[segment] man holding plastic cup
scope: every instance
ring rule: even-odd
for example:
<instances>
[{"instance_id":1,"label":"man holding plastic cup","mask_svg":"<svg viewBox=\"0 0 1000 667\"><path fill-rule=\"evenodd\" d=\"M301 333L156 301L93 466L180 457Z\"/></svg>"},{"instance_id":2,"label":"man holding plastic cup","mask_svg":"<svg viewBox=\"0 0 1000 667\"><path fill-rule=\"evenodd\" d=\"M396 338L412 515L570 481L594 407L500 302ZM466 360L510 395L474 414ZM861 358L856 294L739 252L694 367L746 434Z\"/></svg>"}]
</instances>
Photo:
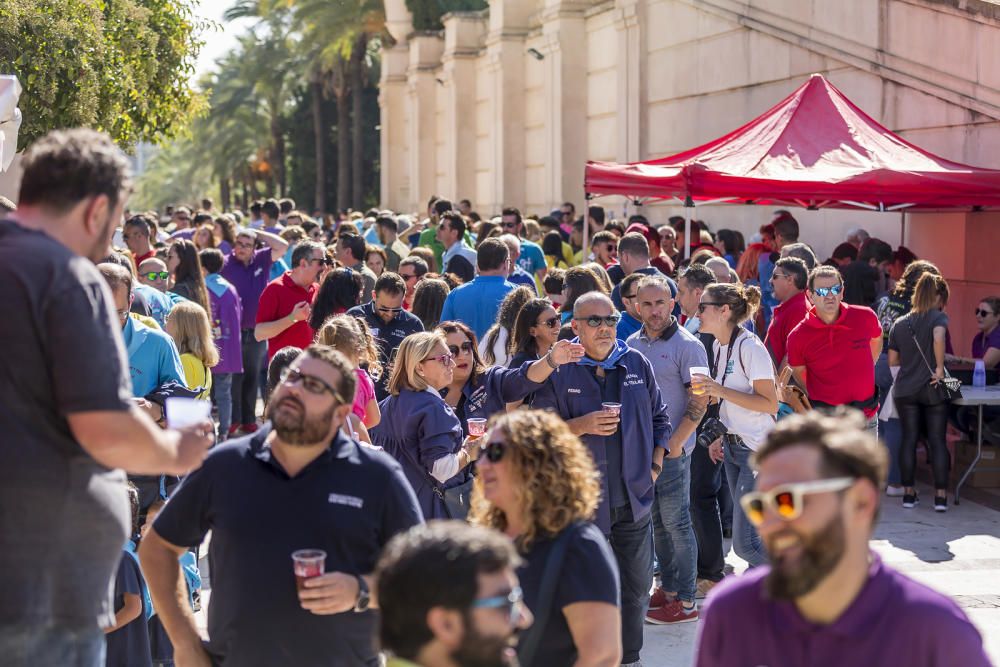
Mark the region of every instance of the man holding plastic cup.
<instances>
[{"instance_id":1,"label":"man holding plastic cup","mask_svg":"<svg viewBox=\"0 0 1000 667\"><path fill-rule=\"evenodd\" d=\"M616 339L616 329L620 316L607 295L591 292L580 297L574 304L572 326L586 355L579 361L561 366L535 394L532 403L533 408L554 409L588 447L601 473L602 497L595 522L609 538L618 563L621 579L623 665L638 662L642 643L643 625L652 574L652 537L650 529L655 480L660 471L672 429L650 362L640 353ZM606 408L603 403L621 404Z\"/></svg>"},{"instance_id":2,"label":"man holding plastic cup","mask_svg":"<svg viewBox=\"0 0 1000 667\"><path fill-rule=\"evenodd\" d=\"M375 604L370 575L383 545L396 534L422 521L418 503L398 464L385 453L365 448L342 434L340 428L351 409L356 380L352 367L340 353L322 346L311 346L286 370L267 407L273 429L228 441L210 454L201 470L187 477L158 516L139 551L154 605L173 643L178 665L209 665L213 661L237 665L378 665L378 656L374 649ZM214 567L208 644L203 647L189 608L178 601L178 554L201 543L209 529L213 533L209 554Z\"/></svg>"}]
</instances>

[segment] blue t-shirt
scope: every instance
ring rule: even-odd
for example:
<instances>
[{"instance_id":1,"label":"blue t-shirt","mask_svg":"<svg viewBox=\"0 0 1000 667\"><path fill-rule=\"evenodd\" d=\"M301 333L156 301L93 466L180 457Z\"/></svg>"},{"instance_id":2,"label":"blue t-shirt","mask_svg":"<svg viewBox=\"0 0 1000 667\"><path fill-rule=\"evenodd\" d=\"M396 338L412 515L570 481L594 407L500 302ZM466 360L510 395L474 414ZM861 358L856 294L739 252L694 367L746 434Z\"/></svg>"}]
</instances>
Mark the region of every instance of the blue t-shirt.
<instances>
[{"instance_id":1,"label":"blue t-shirt","mask_svg":"<svg viewBox=\"0 0 1000 667\"><path fill-rule=\"evenodd\" d=\"M152 667L147 622L147 609L144 597L145 582L135 556L127 551L123 551L115 580L114 593L114 608L116 613L125 606L124 594L138 595L142 607L139 615L124 626L106 636L107 655L105 664L109 667Z\"/></svg>"},{"instance_id":2,"label":"blue t-shirt","mask_svg":"<svg viewBox=\"0 0 1000 667\"><path fill-rule=\"evenodd\" d=\"M520 246L520 256L517 263L524 270L528 273L533 276L539 271L547 268L544 254L540 246L533 242L525 239L521 239Z\"/></svg>"},{"instance_id":3,"label":"blue t-shirt","mask_svg":"<svg viewBox=\"0 0 1000 667\"><path fill-rule=\"evenodd\" d=\"M186 386L183 368L180 357L172 338L164 332L153 329L129 316L123 331L123 336L128 358L133 395L137 397L144 397L155 389L172 380Z\"/></svg>"},{"instance_id":4,"label":"blue t-shirt","mask_svg":"<svg viewBox=\"0 0 1000 667\"><path fill-rule=\"evenodd\" d=\"M137 294L141 294L145 300L149 308L150 316L159 324L161 328L165 328L166 317L172 309L175 304L175 300L168 295L150 286L136 283L134 287Z\"/></svg>"},{"instance_id":5,"label":"blue t-shirt","mask_svg":"<svg viewBox=\"0 0 1000 667\"><path fill-rule=\"evenodd\" d=\"M485 276L479 275L471 282L460 286L450 292L446 298L441 315L441 321L458 320L469 326L476 335L477 339L481 339L496 320L500 304L508 292L512 291L516 286L501 276Z\"/></svg>"}]
</instances>

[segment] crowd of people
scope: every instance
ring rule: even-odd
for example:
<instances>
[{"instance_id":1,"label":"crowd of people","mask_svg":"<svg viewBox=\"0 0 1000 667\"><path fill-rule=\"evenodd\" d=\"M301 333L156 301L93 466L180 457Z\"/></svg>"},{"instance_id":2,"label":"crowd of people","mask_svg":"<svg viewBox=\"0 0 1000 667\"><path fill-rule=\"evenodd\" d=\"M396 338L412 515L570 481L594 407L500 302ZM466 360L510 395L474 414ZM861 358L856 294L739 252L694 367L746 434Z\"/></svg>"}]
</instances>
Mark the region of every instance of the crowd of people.
<instances>
[{"instance_id":1,"label":"crowd of people","mask_svg":"<svg viewBox=\"0 0 1000 667\"><path fill-rule=\"evenodd\" d=\"M127 211L128 171L124 158L104 134L74 129L46 135L26 154L20 195L0 223L0 288L11 315L0 326L8 351L3 360L0 465L0 563L6 586L0 601L0 653L17 665L378 665L385 656L395 665L639 665L645 625L700 622L696 665L888 663L989 665L979 634L953 602L891 570L867 547L884 495L916 505L916 448L924 441L932 463L935 510L946 511L950 461L944 431L975 426L940 390L949 370L1000 363L1000 297L983 297L969 356L956 355L948 335L948 284L934 265L855 228L825 263L800 238L794 215L782 210L747 243L739 232L678 219L656 225L640 214L618 222L594 205L578 218L571 202L537 219L508 206L491 219L479 216L470 202L432 197L423 216L380 210L336 216L308 215L288 199L254 201L245 212L179 205L161 213ZM211 587L206 641L198 633L199 554L208 534ZM212 418L178 429L171 423L172 398L200 400ZM727 577L725 539L751 572ZM325 556L318 570L300 574L293 553Z\"/></svg>"}]
</instances>

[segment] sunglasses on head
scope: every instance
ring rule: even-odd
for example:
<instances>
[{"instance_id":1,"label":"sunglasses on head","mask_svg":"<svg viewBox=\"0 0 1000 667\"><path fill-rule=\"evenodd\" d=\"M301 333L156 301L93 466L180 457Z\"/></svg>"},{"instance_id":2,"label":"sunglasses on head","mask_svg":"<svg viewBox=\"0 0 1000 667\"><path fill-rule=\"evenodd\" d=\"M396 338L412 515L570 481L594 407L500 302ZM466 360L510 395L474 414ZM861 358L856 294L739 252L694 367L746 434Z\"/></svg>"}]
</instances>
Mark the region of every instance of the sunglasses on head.
<instances>
[{"instance_id":1,"label":"sunglasses on head","mask_svg":"<svg viewBox=\"0 0 1000 667\"><path fill-rule=\"evenodd\" d=\"M481 450L483 456L491 463L498 463L503 459L506 447L505 443L501 442L488 442L483 444Z\"/></svg>"},{"instance_id":2,"label":"sunglasses on head","mask_svg":"<svg viewBox=\"0 0 1000 667\"><path fill-rule=\"evenodd\" d=\"M819 287L812 290L819 297L835 296L840 294L843 289L843 284L839 284L829 287Z\"/></svg>"},{"instance_id":3,"label":"sunglasses on head","mask_svg":"<svg viewBox=\"0 0 1000 667\"><path fill-rule=\"evenodd\" d=\"M974 315L984 317L988 317L993 315L993 313L982 309L977 309L974 311Z\"/></svg>"},{"instance_id":4,"label":"sunglasses on head","mask_svg":"<svg viewBox=\"0 0 1000 667\"><path fill-rule=\"evenodd\" d=\"M851 486L856 479L851 477L835 478L808 482L784 484L765 492L757 491L745 493L739 501L749 521L756 526L760 526L764 520L766 509L769 508L785 521L791 521L801 516L806 496L811 494L841 491Z\"/></svg>"},{"instance_id":5,"label":"sunglasses on head","mask_svg":"<svg viewBox=\"0 0 1000 667\"><path fill-rule=\"evenodd\" d=\"M558 316L554 316L540 322L537 326L544 326L550 328L554 328L560 324L560 319Z\"/></svg>"},{"instance_id":6,"label":"sunglasses on head","mask_svg":"<svg viewBox=\"0 0 1000 667\"><path fill-rule=\"evenodd\" d=\"M608 316L592 316L585 318L573 318L574 320L586 322L587 325L592 328L597 328L603 325L609 327L617 327L621 317L618 313L614 313Z\"/></svg>"},{"instance_id":7,"label":"sunglasses on head","mask_svg":"<svg viewBox=\"0 0 1000 667\"><path fill-rule=\"evenodd\" d=\"M169 277L169 272L163 271L161 272L149 272L141 275L146 277L149 281L163 280L167 280Z\"/></svg>"},{"instance_id":8,"label":"sunglasses on head","mask_svg":"<svg viewBox=\"0 0 1000 667\"><path fill-rule=\"evenodd\" d=\"M471 352L472 348L471 342L467 341L461 344L460 346L450 345L447 346L452 356L457 357L460 352L465 353Z\"/></svg>"}]
</instances>

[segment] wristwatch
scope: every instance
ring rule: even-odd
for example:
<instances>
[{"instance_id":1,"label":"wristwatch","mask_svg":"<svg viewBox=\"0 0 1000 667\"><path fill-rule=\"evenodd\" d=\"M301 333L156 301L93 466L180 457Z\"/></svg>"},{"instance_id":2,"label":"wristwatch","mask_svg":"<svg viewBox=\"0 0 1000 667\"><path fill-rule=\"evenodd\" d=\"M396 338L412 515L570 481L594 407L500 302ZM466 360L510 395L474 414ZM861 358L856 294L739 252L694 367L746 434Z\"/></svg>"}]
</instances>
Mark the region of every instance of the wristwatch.
<instances>
[{"instance_id":1,"label":"wristwatch","mask_svg":"<svg viewBox=\"0 0 1000 667\"><path fill-rule=\"evenodd\" d=\"M354 613L359 613L367 611L370 605L370 592L367 583L361 575L356 575L359 587L358 596L354 608Z\"/></svg>"},{"instance_id":2,"label":"wristwatch","mask_svg":"<svg viewBox=\"0 0 1000 667\"><path fill-rule=\"evenodd\" d=\"M662 465L659 464L655 462L651 462L651 468L653 472L655 472L658 476L662 471Z\"/></svg>"}]
</instances>

